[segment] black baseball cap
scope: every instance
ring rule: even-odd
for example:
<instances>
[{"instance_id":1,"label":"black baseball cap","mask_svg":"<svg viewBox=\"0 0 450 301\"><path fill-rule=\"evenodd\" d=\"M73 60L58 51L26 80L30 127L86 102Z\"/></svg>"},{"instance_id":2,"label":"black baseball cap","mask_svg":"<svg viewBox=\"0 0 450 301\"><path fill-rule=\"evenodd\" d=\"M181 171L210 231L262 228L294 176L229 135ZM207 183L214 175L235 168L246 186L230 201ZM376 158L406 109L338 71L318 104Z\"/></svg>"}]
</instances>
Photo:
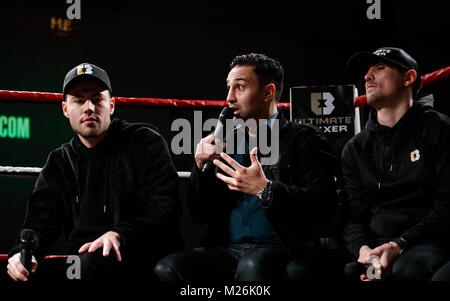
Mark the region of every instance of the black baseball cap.
<instances>
[{"instance_id":1,"label":"black baseball cap","mask_svg":"<svg viewBox=\"0 0 450 301\"><path fill-rule=\"evenodd\" d=\"M370 66L378 62L383 61L395 66L403 71L414 70L417 72L417 78L413 86L418 90L421 86L421 82L419 70L418 65L416 60L405 51L401 48L389 47L383 47L379 48L373 52L359 52L351 56L347 63L347 69L352 75L360 78L364 76L368 70Z\"/></svg>"},{"instance_id":2,"label":"black baseball cap","mask_svg":"<svg viewBox=\"0 0 450 301\"><path fill-rule=\"evenodd\" d=\"M107 74L105 70L95 65L88 63L81 63L69 71L66 75L64 80L63 89L63 99L70 88L76 83L87 80L95 80L106 86L105 87L109 90L111 95L112 95L111 83Z\"/></svg>"}]
</instances>

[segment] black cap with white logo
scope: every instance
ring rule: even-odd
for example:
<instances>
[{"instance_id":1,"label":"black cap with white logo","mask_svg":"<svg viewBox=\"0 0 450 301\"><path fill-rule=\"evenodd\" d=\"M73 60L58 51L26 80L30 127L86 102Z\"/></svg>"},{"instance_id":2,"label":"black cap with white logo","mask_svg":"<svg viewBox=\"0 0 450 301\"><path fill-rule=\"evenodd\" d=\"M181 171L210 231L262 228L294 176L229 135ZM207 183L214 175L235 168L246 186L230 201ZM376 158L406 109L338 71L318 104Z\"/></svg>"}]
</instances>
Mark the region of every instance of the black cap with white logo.
<instances>
[{"instance_id":1,"label":"black cap with white logo","mask_svg":"<svg viewBox=\"0 0 450 301\"><path fill-rule=\"evenodd\" d=\"M106 71L92 64L86 63L82 63L70 70L66 75L64 80L63 89L63 98L68 91L75 83L83 81L92 79L93 80L98 81L104 85L109 90L112 96L111 84Z\"/></svg>"},{"instance_id":2,"label":"black cap with white logo","mask_svg":"<svg viewBox=\"0 0 450 301\"><path fill-rule=\"evenodd\" d=\"M355 76L362 77L365 75L371 65L378 63L378 62L383 61L391 64L402 70L406 71L411 69L417 71L417 78L414 85L417 90L420 88L421 82L419 70L416 60L403 50L403 49L392 47L383 47L376 50L372 53L368 52L359 52L350 57L347 63L347 68L350 73Z\"/></svg>"}]
</instances>

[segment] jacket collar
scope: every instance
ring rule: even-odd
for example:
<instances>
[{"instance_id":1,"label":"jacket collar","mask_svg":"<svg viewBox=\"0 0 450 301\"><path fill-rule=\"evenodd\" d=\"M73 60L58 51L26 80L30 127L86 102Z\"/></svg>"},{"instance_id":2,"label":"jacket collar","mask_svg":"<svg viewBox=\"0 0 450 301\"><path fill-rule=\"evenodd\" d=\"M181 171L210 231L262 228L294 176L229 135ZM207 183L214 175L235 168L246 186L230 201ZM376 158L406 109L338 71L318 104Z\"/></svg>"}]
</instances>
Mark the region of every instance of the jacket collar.
<instances>
[{"instance_id":1,"label":"jacket collar","mask_svg":"<svg viewBox=\"0 0 450 301\"><path fill-rule=\"evenodd\" d=\"M75 133L73 138L70 143L74 150L78 153L84 153L84 154L88 153L97 152L102 150L109 145L114 135L114 131L117 121L118 120L114 119L112 119L109 127L107 131L107 134L104 140L99 143L99 144L92 148L89 148L84 145L81 141L77 133Z\"/></svg>"},{"instance_id":2,"label":"jacket collar","mask_svg":"<svg viewBox=\"0 0 450 301\"><path fill-rule=\"evenodd\" d=\"M377 111L374 109L371 110L368 120L366 124L366 129L370 131L376 131L380 130L384 132L410 131L408 129L412 129L417 122L421 114L425 111L430 109L431 107L415 102L413 104L400 119L392 128L387 127L379 124L377 118Z\"/></svg>"}]
</instances>

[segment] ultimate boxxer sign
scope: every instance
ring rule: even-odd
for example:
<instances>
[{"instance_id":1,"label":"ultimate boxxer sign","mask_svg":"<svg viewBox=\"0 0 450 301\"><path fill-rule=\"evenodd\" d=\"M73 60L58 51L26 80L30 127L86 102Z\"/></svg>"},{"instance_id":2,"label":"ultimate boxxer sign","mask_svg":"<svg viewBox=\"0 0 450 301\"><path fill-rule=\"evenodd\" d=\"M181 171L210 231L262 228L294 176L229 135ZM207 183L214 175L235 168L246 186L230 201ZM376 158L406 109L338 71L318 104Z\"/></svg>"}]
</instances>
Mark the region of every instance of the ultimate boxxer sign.
<instances>
[{"instance_id":1,"label":"ultimate boxxer sign","mask_svg":"<svg viewBox=\"0 0 450 301\"><path fill-rule=\"evenodd\" d=\"M354 86L348 85L346 86L333 86L311 87L293 87L290 92L291 100L291 120L297 123L310 124L318 127L325 134L337 153L340 153L344 144L355 134L355 128L354 124L355 110L353 106L354 92Z\"/></svg>"}]
</instances>

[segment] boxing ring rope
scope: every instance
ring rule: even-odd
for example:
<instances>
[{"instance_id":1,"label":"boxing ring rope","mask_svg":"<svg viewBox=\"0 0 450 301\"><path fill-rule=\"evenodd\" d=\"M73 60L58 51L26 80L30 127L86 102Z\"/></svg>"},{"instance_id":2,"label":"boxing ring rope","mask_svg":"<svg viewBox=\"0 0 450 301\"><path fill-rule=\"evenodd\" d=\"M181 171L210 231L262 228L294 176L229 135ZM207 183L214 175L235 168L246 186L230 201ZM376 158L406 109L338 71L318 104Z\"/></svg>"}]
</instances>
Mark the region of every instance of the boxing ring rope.
<instances>
[{"instance_id":1,"label":"boxing ring rope","mask_svg":"<svg viewBox=\"0 0 450 301\"><path fill-rule=\"evenodd\" d=\"M0 175L12 176L27 177L27 176L36 177L40 172L42 168L36 167L30 167L4 166L0 166ZM182 171L178 171L177 173L179 178L189 178L190 176L190 172Z\"/></svg>"},{"instance_id":2,"label":"boxing ring rope","mask_svg":"<svg viewBox=\"0 0 450 301\"><path fill-rule=\"evenodd\" d=\"M116 97L113 97L118 105L133 106L170 106L186 108L205 107L222 107L228 104L226 101L214 100L188 100L170 99L148 98ZM62 102L62 94L60 93L36 92L0 90L0 101L21 101L44 102ZM448 66L421 76L422 86L426 86L438 81L444 80L450 76L450 66ZM368 101L365 94L355 98L354 107L360 107L366 105ZM286 102L281 102L277 104L281 109L290 110L290 103Z\"/></svg>"},{"instance_id":3,"label":"boxing ring rope","mask_svg":"<svg viewBox=\"0 0 450 301\"><path fill-rule=\"evenodd\" d=\"M75 255L47 255L49 256L45 256L44 259L49 260L63 258L67 258ZM8 255L4 254L0 254L0 261L7 261L8 259Z\"/></svg>"},{"instance_id":4,"label":"boxing ring rope","mask_svg":"<svg viewBox=\"0 0 450 301\"><path fill-rule=\"evenodd\" d=\"M116 97L113 97L117 105L132 106L141 106L170 107L188 108L205 107L223 107L227 105L227 101L213 100L188 100L170 99L148 98L117 97ZM19 91L14 91L0 90L0 101L17 101L40 102L62 102L62 94L60 93L37 92ZM289 103L281 102L277 105L282 109L288 110L290 107Z\"/></svg>"},{"instance_id":5,"label":"boxing ring rope","mask_svg":"<svg viewBox=\"0 0 450 301\"><path fill-rule=\"evenodd\" d=\"M227 101L213 100L188 100L170 99L148 98L114 97L117 105L132 106L145 106L168 107L190 108L213 107L222 107L227 105ZM0 101L17 101L40 102L62 102L62 93L37 92L0 90ZM0 175L15 176L30 176L34 177L38 175L41 169L37 167L22 167L0 166ZM435 82L447 79L450 75L450 66L448 66L421 76L422 88ZM366 105L368 101L365 94L355 98L354 107L360 107ZM290 110L290 103L286 102L278 102L278 108L285 110ZM181 171L177 173L180 178L189 178L191 172Z\"/></svg>"},{"instance_id":6,"label":"boxing ring rope","mask_svg":"<svg viewBox=\"0 0 450 301\"><path fill-rule=\"evenodd\" d=\"M227 105L227 101L211 100L188 100L170 99L148 98L115 97L114 97L117 105L132 106L144 106L167 107L192 108L211 107L223 107ZM62 94L60 93L37 92L21 91L14 91L0 90L0 101L16 101L41 102L62 102ZM34 167L0 166L0 175L3 175L15 177L36 177L40 172L42 168ZM177 171L179 178L185 179L190 177L190 172L184 171ZM279 109L289 110L291 104L279 102L278 105Z\"/></svg>"}]
</instances>

